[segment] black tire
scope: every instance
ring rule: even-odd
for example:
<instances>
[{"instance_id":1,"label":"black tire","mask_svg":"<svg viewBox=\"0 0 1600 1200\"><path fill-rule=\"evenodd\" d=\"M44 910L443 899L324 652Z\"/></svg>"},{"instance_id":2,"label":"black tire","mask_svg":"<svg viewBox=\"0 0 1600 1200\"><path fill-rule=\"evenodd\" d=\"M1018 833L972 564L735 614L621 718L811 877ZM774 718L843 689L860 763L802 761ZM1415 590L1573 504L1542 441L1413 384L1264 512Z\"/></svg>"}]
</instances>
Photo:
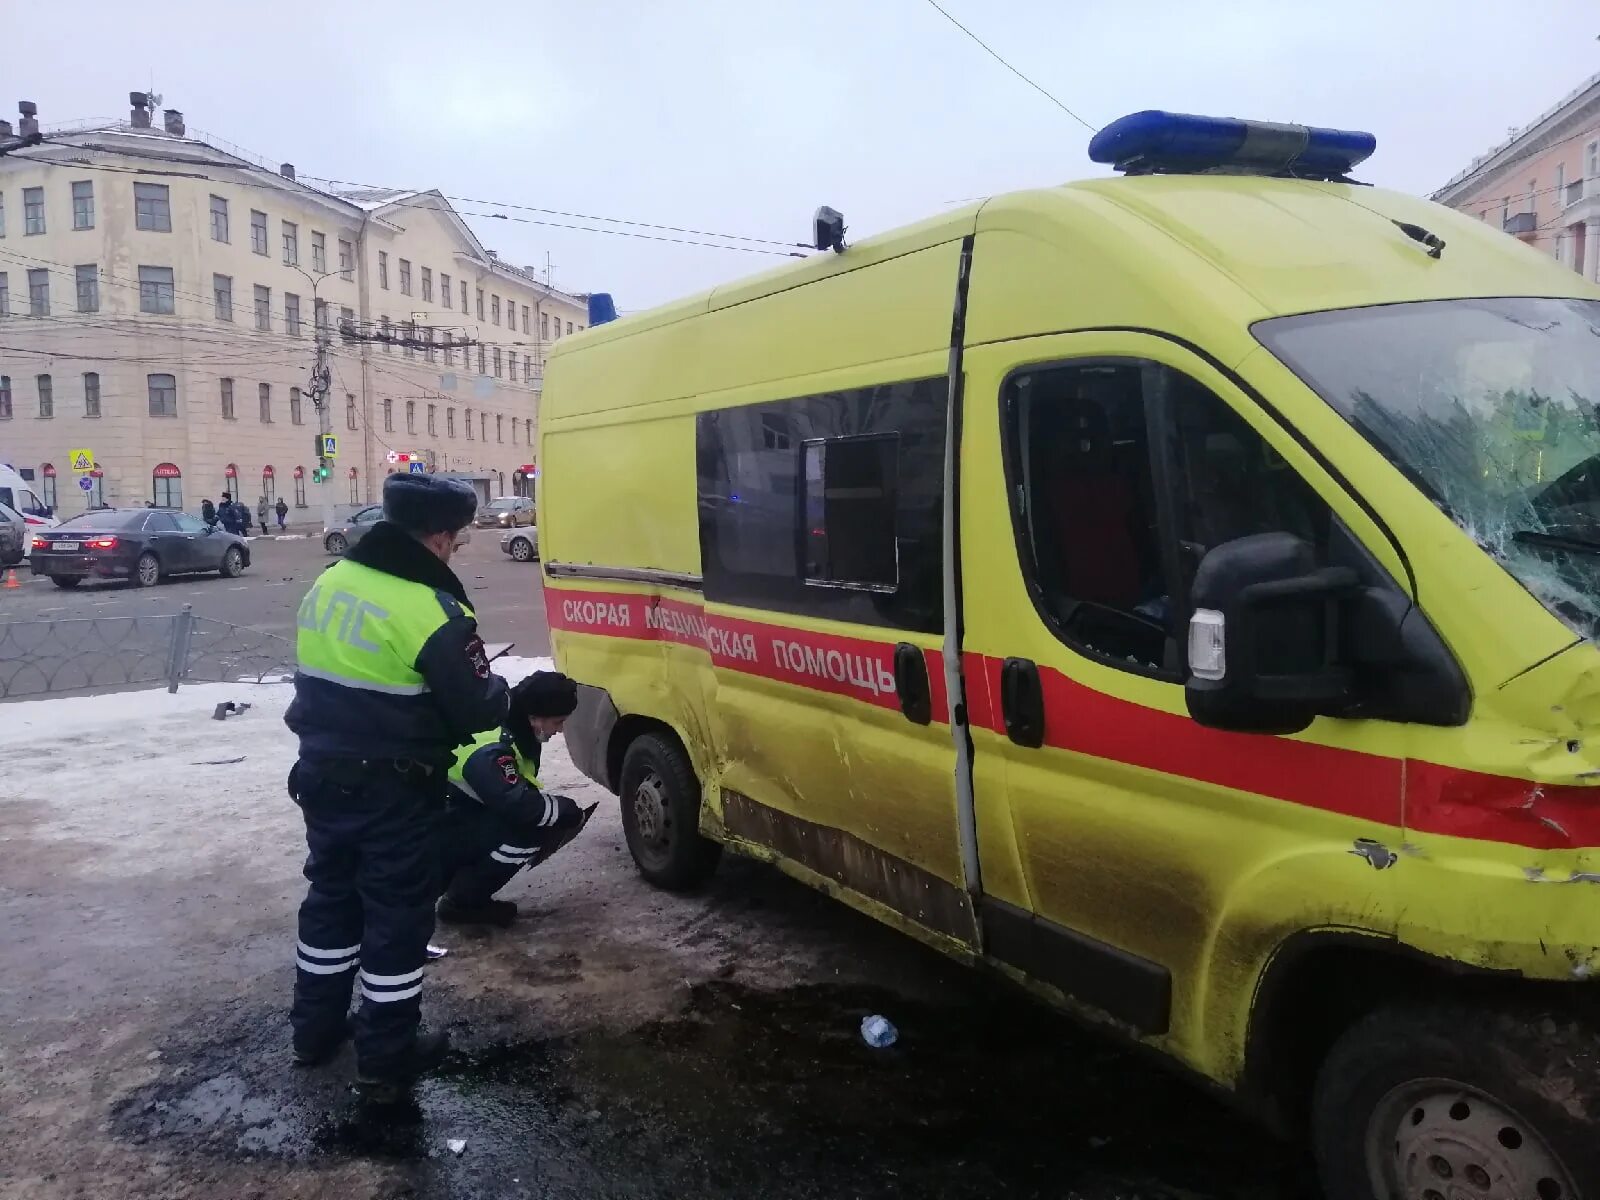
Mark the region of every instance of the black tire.
<instances>
[{"instance_id":1,"label":"black tire","mask_svg":"<svg viewBox=\"0 0 1600 1200\"><path fill-rule=\"evenodd\" d=\"M524 537L518 536L512 540L508 549L511 558L518 562L528 562L533 560L534 553L531 541Z\"/></svg>"},{"instance_id":2,"label":"black tire","mask_svg":"<svg viewBox=\"0 0 1600 1200\"><path fill-rule=\"evenodd\" d=\"M227 578L238 578L244 572L244 554L238 546L232 546L227 549L223 556L220 568L221 576Z\"/></svg>"},{"instance_id":3,"label":"black tire","mask_svg":"<svg viewBox=\"0 0 1600 1200\"><path fill-rule=\"evenodd\" d=\"M342 557L348 550L348 541L344 535L337 533L332 533L325 540L325 549L331 554Z\"/></svg>"},{"instance_id":4,"label":"black tire","mask_svg":"<svg viewBox=\"0 0 1600 1200\"><path fill-rule=\"evenodd\" d=\"M147 588L155 586L160 580L161 574L160 562L156 555L147 551L137 561L131 581L135 586Z\"/></svg>"},{"instance_id":5,"label":"black tire","mask_svg":"<svg viewBox=\"0 0 1600 1200\"><path fill-rule=\"evenodd\" d=\"M699 834L698 822L702 791L685 753L670 739L659 734L644 734L630 744L622 764L620 787L623 826L628 847L642 876L653 885L673 892L694 889L714 872L723 847Z\"/></svg>"},{"instance_id":6,"label":"black tire","mask_svg":"<svg viewBox=\"0 0 1600 1200\"><path fill-rule=\"evenodd\" d=\"M77 587L82 581L81 577L51 576L51 579L55 586L64 589L71 589Z\"/></svg>"},{"instance_id":7,"label":"black tire","mask_svg":"<svg viewBox=\"0 0 1600 1200\"><path fill-rule=\"evenodd\" d=\"M1383 1200L1411 1196L1505 1195L1532 1200L1596 1200L1600 1183L1600 1140L1583 1114L1600 1112L1600 1029L1566 1017L1535 1011L1443 1006L1380 1010L1353 1027L1338 1040L1321 1067L1314 1094L1312 1135L1325 1195L1338 1200Z\"/></svg>"}]
</instances>

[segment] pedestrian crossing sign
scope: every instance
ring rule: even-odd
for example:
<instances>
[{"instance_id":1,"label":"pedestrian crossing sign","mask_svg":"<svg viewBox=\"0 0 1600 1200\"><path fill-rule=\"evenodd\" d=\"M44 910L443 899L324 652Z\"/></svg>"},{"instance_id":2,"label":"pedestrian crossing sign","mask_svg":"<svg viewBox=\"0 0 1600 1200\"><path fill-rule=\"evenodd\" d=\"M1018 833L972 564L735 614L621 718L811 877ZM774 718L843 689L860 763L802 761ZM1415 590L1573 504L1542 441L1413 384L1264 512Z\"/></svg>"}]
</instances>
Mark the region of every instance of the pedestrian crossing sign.
<instances>
[{"instance_id":1,"label":"pedestrian crossing sign","mask_svg":"<svg viewBox=\"0 0 1600 1200\"><path fill-rule=\"evenodd\" d=\"M321 450L320 457L332 459L337 457L337 436L332 434L323 434L321 438Z\"/></svg>"},{"instance_id":2,"label":"pedestrian crossing sign","mask_svg":"<svg viewBox=\"0 0 1600 1200\"><path fill-rule=\"evenodd\" d=\"M91 449L84 448L69 450L69 459L71 468L74 472L87 473L95 469L95 456Z\"/></svg>"}]
</instances>

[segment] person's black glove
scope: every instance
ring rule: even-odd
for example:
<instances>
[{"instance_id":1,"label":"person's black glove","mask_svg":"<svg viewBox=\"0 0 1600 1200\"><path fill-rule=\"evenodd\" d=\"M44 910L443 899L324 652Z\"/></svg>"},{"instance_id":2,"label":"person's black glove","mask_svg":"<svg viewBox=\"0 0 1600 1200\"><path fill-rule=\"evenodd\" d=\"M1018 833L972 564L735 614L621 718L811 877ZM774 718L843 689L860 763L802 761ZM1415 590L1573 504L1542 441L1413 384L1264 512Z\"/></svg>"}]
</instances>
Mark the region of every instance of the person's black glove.
<instances>
[{"instance_id":1,"label":"person's black glove","mask_svg":"<svg viewBox=\"0 0 1600 1200\"><path fill-rule=\"evenodd\" d=\"M587 819L587 814L574 800L563 795L555 795L547 794L545 799L556 807L557 817L551 828L557 833L570 836L582 828Z\"/></svg>"}]
</instances>

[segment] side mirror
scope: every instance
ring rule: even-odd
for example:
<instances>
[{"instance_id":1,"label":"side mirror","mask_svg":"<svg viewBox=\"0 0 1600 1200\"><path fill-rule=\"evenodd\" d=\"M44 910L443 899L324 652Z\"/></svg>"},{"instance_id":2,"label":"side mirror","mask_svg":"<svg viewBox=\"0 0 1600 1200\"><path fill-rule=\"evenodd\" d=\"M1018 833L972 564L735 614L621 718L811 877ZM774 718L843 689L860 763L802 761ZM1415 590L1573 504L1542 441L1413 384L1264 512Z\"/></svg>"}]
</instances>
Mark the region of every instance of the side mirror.
<instances>
[{"instance_id":1,"label":"side mirror","mask_svg":"<svg viewBox=\"0 0 1600 1200\"><path fill-rule=\"evenodd\" d=\"M1342 711L1354 701L1355 685L1349 665L1342 660L1344 603L1360 592L1357 573L1345 567L1317 567L1313 547L1286 532L1247 536L1215 547L1202 559L1191 590L1192 611L1188 639L1189 677L1185 694L1190 715L1203 725L1237 731L1281 734L1302 731L1318 715Z\"/></svg>"}]
</instances>

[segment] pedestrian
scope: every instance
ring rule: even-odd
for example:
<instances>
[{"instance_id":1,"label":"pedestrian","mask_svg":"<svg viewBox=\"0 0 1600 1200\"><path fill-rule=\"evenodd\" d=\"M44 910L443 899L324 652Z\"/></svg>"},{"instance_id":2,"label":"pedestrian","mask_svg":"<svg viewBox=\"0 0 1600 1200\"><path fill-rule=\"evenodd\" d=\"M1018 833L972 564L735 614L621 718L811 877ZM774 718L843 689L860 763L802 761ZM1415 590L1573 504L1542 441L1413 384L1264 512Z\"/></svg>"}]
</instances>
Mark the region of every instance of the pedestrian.
<instances>
[{"instance_id":1,"label":"pedestrian","mask_svg":"<svg viewBox=\"0 0 1600 1200\"><path fill-rule=\"evenodd\" d=\"M458 532L473 521L477 501L471 487L454 480L397 473L383 484L383 517L344 557L322 573L299 607L295 693L284 720L299 739L299 758L289 777L289 792L302 809L309 852L304 871L310 885L298 917L297 969L291 1018L294 1062L312 1066L333 1058L345 1036L353 988L359 980L362 1002L352 1024L358 1083L372 1099L398 1100L411 1080L439 1066L449 1046L444 1032L419 1033L422 976L442 883L437 835L448 773L457 746L505 722L509 691L490 666L463 584L448 566Z\"/></svg>"},{"instance_id":2,"label":"pedestrian","mask_svg":"<svg viewBox=\"0 0 1600 1200\"><path fill-rule=\"evenodd\" d=\"M270 509L266 495L261 495L258 500L256 513L262 536L266 536L268 532L268 520Z\"/></svg>"},{"instance_id":3,"label":"pedestrian","mask_svg":"<svg viewBox=\"0 0 1600 1200\"><path fill-rule=\"evenodd\" d=\"M286 530L286 518L289 510L286 501L280 497L277 502L275 509L278 527L281 533Z\"/></svg>"},{"instance_id":4,"label":"pedestrian","mask_svg":"<svg viewBox=\"0 0 1600 1200\"><path fill-rule=\"evenodd\" d=\"M201 509L201 518L205 525L214 528L218 520L216 507L211 499L207 498L202 500Z\"/></svg>"},{"instance_id":5,"label":"pedestrian","mask_svg":"<svg viewBox=\"0 0 1600 1200\"><path fill-rule=\"evenodd\" d=\"M218 509L218 519L226 532L235 534L239 532L236 528L236 516L230 492L225 491L221 494Z\"/></svg>"},{"instance_id":6,"label":"pedestrian","mask_svg":"<svg viewBox=\"0 0 1600 1200\"><path fill-rule=\"evenodd\" d=\"M449 773L450 786L440 840L444 856L444 892L437 909L438 919L446 924L509 926L519 913L514 902L492 898L523 868L537 866L578 835L593 809L583 810L570 798L544 792L537 776L542 742L558 734L578 703L575 683L557 672L535 672L513 687L505 726L484 733L459 751Z\"/></svg>"}]
</instances>

